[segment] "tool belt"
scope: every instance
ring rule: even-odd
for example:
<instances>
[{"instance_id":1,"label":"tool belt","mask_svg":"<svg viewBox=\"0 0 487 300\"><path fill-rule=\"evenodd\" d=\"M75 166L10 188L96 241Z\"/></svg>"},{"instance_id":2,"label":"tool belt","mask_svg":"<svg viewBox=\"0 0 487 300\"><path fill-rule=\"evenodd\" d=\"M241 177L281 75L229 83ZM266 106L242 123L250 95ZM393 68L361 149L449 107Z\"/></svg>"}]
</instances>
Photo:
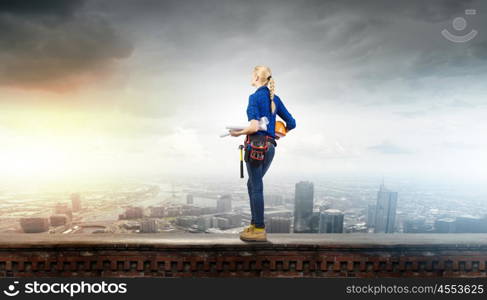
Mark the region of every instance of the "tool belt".
<instances>
[{"instance_id":1,"label":"tool belt","mask_svg":"<svg viewBox=\"0 0 487 300\"><path fill-rule=\"evenodd\" d=\"M270 144L277 146L275 139L267 135L253 134L251 135L247 135L244 142L245 148L245 162L250 162L253 166L258 166L263 163L265 157L265 153L266 153Z\"/></svg>"}]
</instances>

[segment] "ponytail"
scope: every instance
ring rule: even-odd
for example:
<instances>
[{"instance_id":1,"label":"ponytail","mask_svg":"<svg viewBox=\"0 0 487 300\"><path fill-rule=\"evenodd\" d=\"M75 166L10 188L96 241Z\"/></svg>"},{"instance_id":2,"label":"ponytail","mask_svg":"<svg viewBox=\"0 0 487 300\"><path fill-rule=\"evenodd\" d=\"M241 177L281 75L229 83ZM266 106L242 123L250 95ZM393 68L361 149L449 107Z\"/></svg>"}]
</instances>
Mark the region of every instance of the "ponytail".
<instances>
[{"instance_id":1,"label":"ponytail","mask_svg":"<svg viewBox=\"0 0 487 300\"><path fill-rule=\"evenodd\" d=\"M271 77L268 81L267 86L268 87L270 92L271 108L271 112L274 113L276 109L276 106L274 101L275 87L275 82L273 78L270 76L268 77Z\"/></svg>"}]
</instances>

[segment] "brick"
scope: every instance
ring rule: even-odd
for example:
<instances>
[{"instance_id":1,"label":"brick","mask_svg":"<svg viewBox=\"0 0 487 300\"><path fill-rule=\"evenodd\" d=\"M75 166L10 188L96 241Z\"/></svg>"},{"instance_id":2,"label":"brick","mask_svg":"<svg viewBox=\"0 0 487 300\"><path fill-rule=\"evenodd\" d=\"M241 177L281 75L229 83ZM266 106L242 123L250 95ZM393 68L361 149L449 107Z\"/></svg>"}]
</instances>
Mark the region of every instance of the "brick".
<instances>
[{"instance_id":1,"label":"brick","mask_svg":"<svg viewBox=\"0 0 487 300\"><path fill-rule=\"evenodd\" d=\"M192 276L203 277L382 277L487 277L487 248L472 247L468 246L444 249L440 247L420 248L403 246L395 248L351 246L347 248L319 247L311 247L303 245L281 245L260 248L253 245L247 249L221 245L216 249L212 247L189 247L185 244L155 249L145 246L129 245L125 247L89 245L65 247L45 245L41 248L33 249L26 247L14 248L0 248L0 276L35 277L51 277L55 276L74 277L97 277L101 276L120 277L184 277Z\"/></svg>"}]
</instances>

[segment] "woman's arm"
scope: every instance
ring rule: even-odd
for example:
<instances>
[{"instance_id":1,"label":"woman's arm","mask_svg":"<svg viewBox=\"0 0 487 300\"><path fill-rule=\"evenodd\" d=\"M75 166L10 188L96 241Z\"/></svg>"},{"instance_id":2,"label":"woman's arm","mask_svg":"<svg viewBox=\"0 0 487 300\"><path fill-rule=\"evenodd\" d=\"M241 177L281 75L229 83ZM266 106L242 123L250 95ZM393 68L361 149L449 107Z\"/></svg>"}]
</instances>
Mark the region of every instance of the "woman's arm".
<instances>
[{"instance_id":1,"label":"woman's arm","mask_svg":"<svg viewBox=\"0 0 487 300\"><path fill-rule=\"evenodd\" d=\"M259 129L259 121L254 119L252 119L248 127L242 130L236 131L238 130L231 130L229 131L232 136L237 137L241 135L250 135L258 131Z\"/></svg>"},{"instance_id":2,"label":"woman's arm","mask_svg":"<svg viewBox=\"0 0 487 300\"><path fill-rule=\"evenodd\" d=\"M296 126L296 121L290 113L289 113L284 104L281 100L278 106L277 114L286 122L286 130L289 131L295 128Z\"/></svg>"},{"instance_id":3,"label":"woman's arm","mask_svg":"<svg viewBox=\"0 0 487 300\"><path fill-rule=\"evenodd\" d=\"M250 123L248 127L242 130L231 130L229 131L231 136L237 137L241 135L250 135L258 131L260 126L259 121L260 115L258 106L257 102L258 100L256 95L254 94L253 94L249 96L249 100L247 109L247 113L248 121L250 121Z\"/></svg>"}]
</instances>

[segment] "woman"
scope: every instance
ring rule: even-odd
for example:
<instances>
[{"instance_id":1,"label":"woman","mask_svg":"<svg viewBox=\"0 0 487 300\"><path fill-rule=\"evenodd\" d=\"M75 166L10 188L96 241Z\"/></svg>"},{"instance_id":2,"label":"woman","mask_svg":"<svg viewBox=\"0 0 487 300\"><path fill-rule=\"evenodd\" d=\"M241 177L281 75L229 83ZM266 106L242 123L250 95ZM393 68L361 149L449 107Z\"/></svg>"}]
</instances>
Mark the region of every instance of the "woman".
<instances>
[{"instance_id":1,"label":"woman","mask_svg":"<svg viewBox=\"0 0 487 300\"><path fill-rule=\"evenodd\" d=\"M248 138L260 138L255 135L260 135L265 137L264 143L267 143L268 147L261 164L256 164L246 159L246 167L249 178L247 184L250 202L251 214L251 224L240 233L240 238L245 241L266 241L267 237L265 229L264 214L263 177L268 169L273 159L276 145L275 139L278 139L275 134L275 130L276 114L282 118L286 124L286 130L289 131L295 128L296 124L295 120L287 110L280 98L275 93L275 82L272 77L271 70L265 66L257 66L253 69L251 84L258 89L249 97L249 101L247 109L247 115L250 122L248 127L239 131L231 130L230 134L235 137L246 134ZM259 120L263 117L268 118L267 131L259 130Z\"/></svg>"}]
</instances>

